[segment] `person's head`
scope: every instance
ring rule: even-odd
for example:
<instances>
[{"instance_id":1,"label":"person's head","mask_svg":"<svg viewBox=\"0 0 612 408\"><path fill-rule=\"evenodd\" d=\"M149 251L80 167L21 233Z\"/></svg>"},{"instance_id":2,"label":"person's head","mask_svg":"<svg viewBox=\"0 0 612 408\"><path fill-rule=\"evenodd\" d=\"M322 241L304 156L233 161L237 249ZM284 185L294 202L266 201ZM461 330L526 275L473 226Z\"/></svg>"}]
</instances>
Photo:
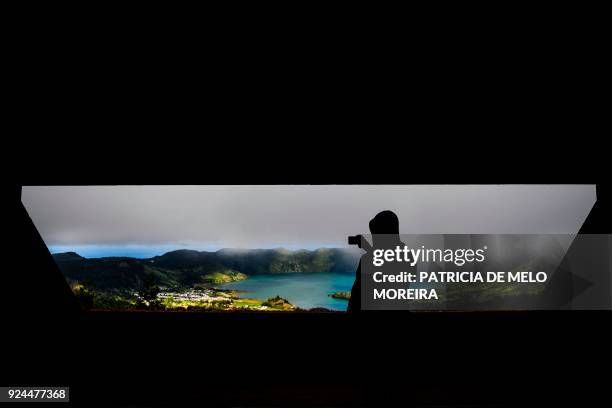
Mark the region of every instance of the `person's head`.
<instances>
[{"instance_id":1,"label":"person's head","mask_svg":"<svg viewBox=\"0 0 612 408\"><path fill-rule=\"evenodd\" d=\"M377 214L369 223L369 229L373 236L375 236L379 234L383 234L387 236L385 241L389 240L389 235L398 235L392 239L399 241L399 220L396 214L388 209ZM379 244L385 244L380 241L377 245L377 241L372 243L376 246L380 246ZM374 237L373 239L375 241L377 240Z\"/></svg>"}]
</instances>

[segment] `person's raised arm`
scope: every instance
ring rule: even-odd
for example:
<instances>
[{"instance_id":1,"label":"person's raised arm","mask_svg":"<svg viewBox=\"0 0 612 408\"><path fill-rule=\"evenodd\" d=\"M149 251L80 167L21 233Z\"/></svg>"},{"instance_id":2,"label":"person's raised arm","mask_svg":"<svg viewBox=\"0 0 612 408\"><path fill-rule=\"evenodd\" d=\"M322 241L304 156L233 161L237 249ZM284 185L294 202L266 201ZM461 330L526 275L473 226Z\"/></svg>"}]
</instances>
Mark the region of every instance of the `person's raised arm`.
<instances>
[{"instance_id":1,"label":"person's raised arm","mask_svg":"<svg viewBox=\"0 0 612 408\"><path fill-rule=\"evenodd\" d=\"M373 252L373 248L369 242L362 235L358 235L359 241L358 239L359 245L357 246L362 249L369 253Z\"/></svg>"}]
</instances>

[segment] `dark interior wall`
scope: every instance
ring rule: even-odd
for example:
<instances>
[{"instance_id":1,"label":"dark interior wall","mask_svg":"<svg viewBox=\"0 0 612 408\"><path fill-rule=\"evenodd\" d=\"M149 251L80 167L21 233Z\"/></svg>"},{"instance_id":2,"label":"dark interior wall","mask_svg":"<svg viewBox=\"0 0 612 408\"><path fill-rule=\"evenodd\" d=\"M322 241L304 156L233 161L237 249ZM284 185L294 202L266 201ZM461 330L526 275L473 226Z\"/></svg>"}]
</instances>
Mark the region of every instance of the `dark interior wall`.
<instances>
[{"instance_id":1,"label":"dark interior wall","mask_svg":"<svg viewBox=\"0 0 612 408\"><path fill-rule=\"evenodd\" d=\"M10 41L21 52L9 62L26 78L6 77L19 91L9 97L5 115L9 120L3 172L10 179L2 188L8 192L1 276L2 314L0 384L71 385L72 400L87 406L119 403L123 406L179 405L175 400L205 406L220 402L227 406L354 406L366 400L372 406L393 405L393 389L401 402L484 404L501 400L518 407L539 401L573 403L579 407L609 401L610 312L377 314L373 319L358 321L339 315L184 315L83 315L74 310L65 285L19 201L19 186L31 184L389 183L597 183L598 204L584 231L610 233L609 147L604 142L609 107L600 101L607 95L609 69L598 27L589 14L587 29L568 24L581 16L558 20L571 27L545 28L551 12L531 13L541 37L513 21L502 36L489 35L493 30L474 26L467 39L457 30L428 45L423 37L434 36L430 28L407 46L387 42L388 38L365 41L330 42L327 36L305 56L303 42L277 45L278 32L265 41L273 44L265 54L260 38L242 35L230 44L210 40L204 47L171 40L151 41L146 31L136 46L121 33L117 41L109 42L108 30L99 30L103 39L93 39L70 27L62 40L53 35L61 24L42 34L25 29L15 35L32 37L25 46ZM214 41L220 55L207 49ZM499 19L485 18L497 27Z\"/></svg>"},{"instance_id":2,"label":"dark interior wall","mask_svg":"<svg viewBox=\"0 0 612 408\"><path fill-rule=\"evenodd\" d=\"M299 135L285 140L297 148L310 143L298 156L265 148L256 151L228 146L221 148L212 143L195 148L186 146L159 149L154 157L137 149L104 148L94 153L77 145L59 154L35 153L26 171L20 172L9 189L14 193L9 201L11 233L15 238L2 283L11 336L4 347L11 357L2 367L2 383L21 384L71 384L73 401L105 404L131 401L137 404L214 401L231 406L248 400L288 405L298 395L303 403L353 405L384 395L390 400L431 403L454 401L477 403L552 399L583 401L605 389L604 378L595 371L610 359L606 351L611 339L602 329L609 321L609 312L403 313L382 313L357 320L345 315L239 315L82 314L75 307L68 288L15 193L20 184L325 183L507 183L596 183L600 199L597 219L588 221L600 231L607 222L608 184L597 161L583 155L579 173L557 166L564 159L544 148L536 167L514 160L514 151L479 153L402 144L404 150L378 148L373 152L355 142L330 147ZM393 137L384 140L385 144L409 139ZM166 156L162 164L153 164L151 158Z\"/></svg>"}]
</instances>

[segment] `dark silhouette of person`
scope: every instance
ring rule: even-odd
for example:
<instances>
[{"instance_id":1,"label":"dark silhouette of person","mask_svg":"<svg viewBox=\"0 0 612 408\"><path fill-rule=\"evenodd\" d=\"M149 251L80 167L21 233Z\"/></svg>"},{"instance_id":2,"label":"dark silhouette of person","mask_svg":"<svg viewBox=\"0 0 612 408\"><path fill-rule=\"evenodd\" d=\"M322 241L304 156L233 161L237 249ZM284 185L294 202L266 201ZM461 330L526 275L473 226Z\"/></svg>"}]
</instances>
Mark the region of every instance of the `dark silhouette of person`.
<instances>
[{"instance_id":1,"label":"dark silhouette of person","mask_svg":"<svg viewBox=\"0 0 612 408\"><path fill-rule=\"evenodd\" d=\"M359 246L367 252L362 256L356 271L356 275L348 305L347 312L354 313L358 313L361 309L361 266L362 262L372 262L372 253L375 248L394 248L398 245L402 246L405 245L401 242L399 232L399 220L396 214L388 209L377 214L369 223L369 228L372 235L372 246L362 237L361 237Z\"/></svg>"}]
</instances>

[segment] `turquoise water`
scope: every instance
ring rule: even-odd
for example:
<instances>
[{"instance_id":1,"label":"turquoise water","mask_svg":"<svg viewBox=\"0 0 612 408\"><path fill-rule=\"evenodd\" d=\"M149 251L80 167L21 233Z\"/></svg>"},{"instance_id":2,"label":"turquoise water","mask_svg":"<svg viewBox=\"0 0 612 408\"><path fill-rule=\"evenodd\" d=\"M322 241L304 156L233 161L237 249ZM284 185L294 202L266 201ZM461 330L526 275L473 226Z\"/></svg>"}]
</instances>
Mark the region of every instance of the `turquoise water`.
<instances>
[{"instance_id":1,"label":"turquoise water","mask_svg":"<svg viewBox=\"0 0 612 408\"><path fill-rule=\"evenodd\" d=\"M240 293L240 297L260 299L264 300L278 295L286 299L291 303L302 308L308 309L316 307L322 307L334 310L345 310L349 301L328 297L329 294L338 291L350 291L354 281L354 274L322 273L289 273L253 275L246 280L217 285L223 288L245 291Z\"/></svg>"}]
</instances>

